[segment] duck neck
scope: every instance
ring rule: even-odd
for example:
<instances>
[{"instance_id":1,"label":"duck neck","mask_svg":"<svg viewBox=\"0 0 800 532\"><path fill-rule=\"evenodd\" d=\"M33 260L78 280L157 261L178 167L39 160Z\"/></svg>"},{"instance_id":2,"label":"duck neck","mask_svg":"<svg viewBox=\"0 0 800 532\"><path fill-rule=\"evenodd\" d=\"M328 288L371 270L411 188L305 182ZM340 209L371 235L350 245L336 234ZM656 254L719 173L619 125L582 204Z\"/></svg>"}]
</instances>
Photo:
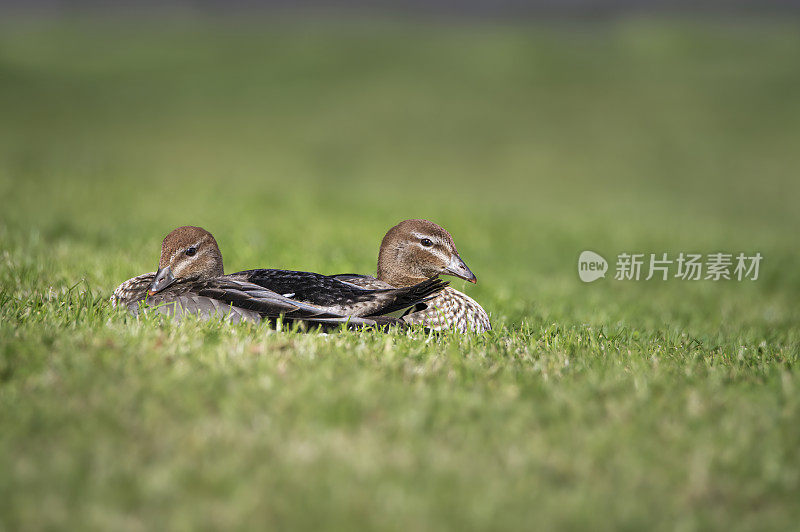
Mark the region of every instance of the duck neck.
<instances>
[{"instance_id":1,"label":"duck neck","mask_svg":"<svg viewBox=\"0 0 800 532\"><path fill-rule=\"evenodd\" d=\"M401 272L391 268L382 268L379 262L377 273L377 277L378 279L398 288L412 286L421 282L428 280L428 278L423 276L417 276Z\"/></svg>"}]
</instances>

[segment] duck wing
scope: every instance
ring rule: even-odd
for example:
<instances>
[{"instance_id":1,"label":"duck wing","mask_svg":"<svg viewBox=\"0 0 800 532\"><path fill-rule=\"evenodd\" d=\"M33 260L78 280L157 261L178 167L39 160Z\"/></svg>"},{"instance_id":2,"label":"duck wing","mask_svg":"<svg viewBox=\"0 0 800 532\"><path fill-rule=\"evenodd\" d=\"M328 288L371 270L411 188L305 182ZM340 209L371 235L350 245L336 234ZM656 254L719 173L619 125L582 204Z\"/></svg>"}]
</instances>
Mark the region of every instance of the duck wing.
<instances>
[{"instance_id":1,"label":"duck wing","mask_svg":"<svg viewBox=\"0 0 800 532\"><path fill-rule=\"evenodd\" d=\"M154 295L147 295L146 290L138 299L127 301L126 305L133 314L137 315L143 305L156 311L179 319L185 314L199 315L204 318L223 317L235 323L243 320L257 322L264 318L273 319L281 317L290 322L297 320L313 325L321 325L326 328L336 327L343 323L352 328L376 326L384 328L395 325L405 325L401 320L386 317L366 318L351 317L330 312L324 308L288 298L255 284L228 278L224 276L204 281L192 279L178 281L166 289Z\"/></svg>"},{"instance_id":2,"label":"duck wing","mask_svg":"<svg viewBox=\"0 0 800 532\"><path fill-rule=\"evenodd\" d=\"M450 283L437 279L431 279L410 287L399 288L387 287L376 289L369 289L330 276L308 272L270 269L241 271L224 277L256 284L298 302L302 302L323 308L334 314L364 317L371 317L387 314L408 308L432 298Z\"/></svg>"},{"instance_id":3,"label":"duck wing","mask_svg":"<svg viewBox=\"0 0 800 532\"><path fill-rule=\"evenodd\" d=\"M340 274L332 276L332 277L340 281L354 285L359 287L373 290L386 289L393 289L395 287L372 276L355 274Z\"/></svg>"}]
</instances>

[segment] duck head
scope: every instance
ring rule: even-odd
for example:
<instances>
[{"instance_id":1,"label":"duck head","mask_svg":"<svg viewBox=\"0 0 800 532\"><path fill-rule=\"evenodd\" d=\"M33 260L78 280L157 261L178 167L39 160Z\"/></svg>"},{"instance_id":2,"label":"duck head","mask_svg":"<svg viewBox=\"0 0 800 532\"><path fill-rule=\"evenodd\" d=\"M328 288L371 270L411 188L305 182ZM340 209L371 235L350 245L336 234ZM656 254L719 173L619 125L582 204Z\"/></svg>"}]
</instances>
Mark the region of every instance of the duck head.
<instances>
[{"instance_id":1,"label":"duck head","mask_svg":"<svg viewBox=\"0 0 800 532\"><path fill-rule=\"evenodd\" d=\"M159 265L155 278L148 291L148 295L153 295L163 290L178 280L188 278L207 279L224 275L222 257L215 239L209 232L199 227L189 226L184 226L173 230L163 239Z\"/></svg>"},{"instance_id":2,"label":"duck head","mask_svg":"<svg viewBox=\"0 0 800 532\"><path fill-rule=\"evenodd\" d=\"M425 220L412 219L403 221L389 230L382 241L378 261L378 278L395 286L407 286L440 275L452 275L476 284L477 279L458 254L455 244L449 232L435 223Z\"/></svg>"}]
</instances>

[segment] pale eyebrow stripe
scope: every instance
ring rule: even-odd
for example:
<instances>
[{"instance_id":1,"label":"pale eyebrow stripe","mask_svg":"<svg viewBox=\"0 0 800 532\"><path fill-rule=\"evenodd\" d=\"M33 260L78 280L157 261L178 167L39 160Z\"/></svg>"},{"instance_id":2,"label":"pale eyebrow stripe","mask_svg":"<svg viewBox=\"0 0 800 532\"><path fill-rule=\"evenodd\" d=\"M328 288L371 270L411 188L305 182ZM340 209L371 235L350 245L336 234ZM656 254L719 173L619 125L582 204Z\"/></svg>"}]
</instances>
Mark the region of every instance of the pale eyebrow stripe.
<instances>
[{"instance_id":1,"label":"pale eyebrow stripe","mask_svg":"<svg viewBox=\"0 0 800 532\"><path fill-rule=\"evenodd\" d=\"M410 233L410 234L415 237L420 238L428 238L434 241L441 243L443 243L441 239L441 238L436 235L429 234L425 233L421 233L414 231Z\"/></svg>"},{"instance_id":2,"label":"pale eyebrow stripe","mask_svg":"<svg viewBox=\"0 0 800 532\"><path fill-rule=\"evenodd\" d=\"M410 234L417 238L428 238L440 245L447 247L448 243L439 236L437 235L431 235L420 233L416 231L412 231Z\"/></svg>"}]
</instances>

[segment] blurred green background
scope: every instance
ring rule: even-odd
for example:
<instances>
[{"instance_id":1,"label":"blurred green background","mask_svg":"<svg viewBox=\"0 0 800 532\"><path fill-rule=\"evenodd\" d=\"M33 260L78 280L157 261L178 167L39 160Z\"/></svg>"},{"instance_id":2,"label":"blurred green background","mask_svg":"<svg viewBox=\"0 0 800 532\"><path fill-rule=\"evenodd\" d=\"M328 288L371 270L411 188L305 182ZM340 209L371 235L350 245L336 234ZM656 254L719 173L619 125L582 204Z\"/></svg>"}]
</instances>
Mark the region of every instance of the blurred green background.
<instances>
[{"instance_id":1,"label":"blurred green background","mask_svg":"<svg viewBox=\"0 0 800 532\"><path fill-rule=\"evenodd\" d=\"M6 18L0 22L0 285L3 297L0 451L10 473L0 486L14 504L1 507L11 529L64 524L145 530L159 520L180 526L333 526L514 528L537 521L554 526L640 527L657 522L665 528L784 526L796 522L800 443L797 370L800 281L797 232L800 227L800 35L796 19L618 17L602 20L518 21L304 18L260 14L252 17L69 18ZM462 256L480 280L476 287L454 280L490 312L496 331L476 344L450 339L422 345L396 339L410 358L433 371L421 384L398 369L396 358L381 363L383 339L299 339L258 344L264 332L177 329L133 330L109 311L90 325L56 319L62 306L80 314L68 289L76 285L99 302L122 280L156 268L160 239L176 225L201 225L216 235L229 272L255 267L373 273L382 234L398 220L427 217L451 231ZM618 253L760 253L764 256L758 281L614 281L580 282L576 257L587 248L613 261ZM257 383L283 373L287 364L305 376L272 411ZM254 428L263 407L278 428L313 449L310 463ZM209 419L204 400L222 419L226 435L197 443L190 435ZM281 493L289 493L264 514L252 513L255 493ZM519 444L504 462L483 461L482 448ZM652 424L675 429L680 445L660 449ZM403 420L426 408L443 414L404 432ZM148 415L129 427L115 417L143 402ZM246 363L223 361L243 343L258 356ZM273 442L262 467L248 437ZM357 449L368 465L341 465L342 449ZM135 483L144 470L152 482L131 494L112 479ZM344 419L326 410L333 400L357 409ZM352 406L375 400L390 421ZM115 489L86 474L99 461ZM172 509L149 498L161 488L172 493ZM220 385L239 389L232 404L214 394ZM66 427L85 414L93 420L79 435ZM117 465L109 443L133 453ZM196 459L211 470L182 476ZM318 416L339 432L313 431ZM525 431L527 415L539 415L534 434ZM696 465L714 455L723 461L707 470ZM647 341L619 346L613 334ZM341 450L313 445L339 437ZM605 407L605 425L586 422ZM443 459L435 468L415 460L434 456ZM220 444L242 459L219 457ZM192 509L199 499L217 510ZM89 404L66 400L85 393ZM209 340L199 346L180 334ZM148 443L131 443L144 432Z\"/></svg>"}]
</instances>

